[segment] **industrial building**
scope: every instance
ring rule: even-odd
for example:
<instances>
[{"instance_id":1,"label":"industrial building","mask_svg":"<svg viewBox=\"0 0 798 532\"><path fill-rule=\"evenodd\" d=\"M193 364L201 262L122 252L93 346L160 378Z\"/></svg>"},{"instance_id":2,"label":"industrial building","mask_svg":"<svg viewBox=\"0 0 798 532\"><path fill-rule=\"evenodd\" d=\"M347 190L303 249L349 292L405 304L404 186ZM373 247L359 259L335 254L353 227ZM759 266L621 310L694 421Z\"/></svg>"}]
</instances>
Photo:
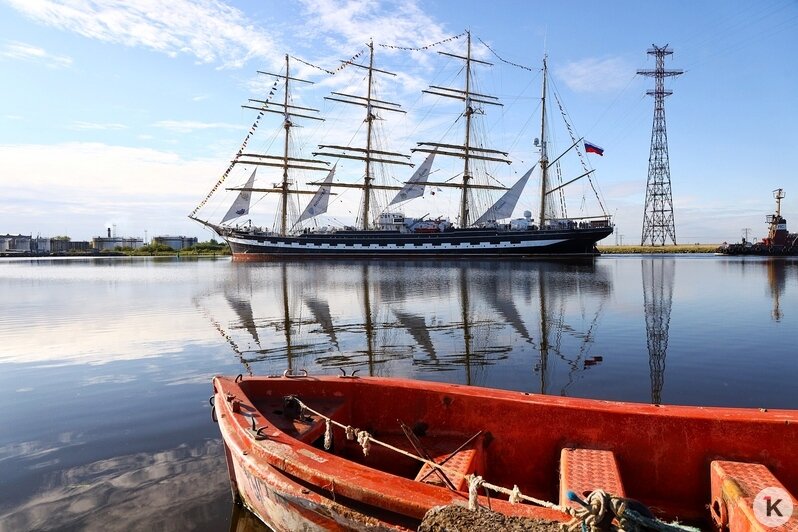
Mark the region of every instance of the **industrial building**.
<instances>
[{"instance_id":1,"label":"industrial building","mask_svg":"<svg viewBox=\"0 0 798 532\"><path fill-rule=\"evenodd\" d=\"M31 253L31 235L13 235L7 234L5 235L0 235L0 252L7 253Z\"/></svg>"},{"instance_id":2,"label":"industrial building","mask_svg":"<svg viewBox=\"0 0 798 532\"><path fill-rule=\"evenodd\" d=\"M91 242L91 247L98 251L112 251L118 248L127 248L138 249L143 247L144 243L143 239L138 237L119 237L111 235L111 230L109 227L106 237L94 237Z\"/></svg>"},{"instance_id":3,"label":"industrial building","mask_svg":"<svg viewBox=\"0 0 798 532\"><path fill-rule=\"evenodd\" d=\"M155 244L164 245L170 247L172 250L177 251L196 245L198 241L197 237L171 236L166 235L164 236L157 236L152 239L152 243Z\"/></svg>"}]
</instances>

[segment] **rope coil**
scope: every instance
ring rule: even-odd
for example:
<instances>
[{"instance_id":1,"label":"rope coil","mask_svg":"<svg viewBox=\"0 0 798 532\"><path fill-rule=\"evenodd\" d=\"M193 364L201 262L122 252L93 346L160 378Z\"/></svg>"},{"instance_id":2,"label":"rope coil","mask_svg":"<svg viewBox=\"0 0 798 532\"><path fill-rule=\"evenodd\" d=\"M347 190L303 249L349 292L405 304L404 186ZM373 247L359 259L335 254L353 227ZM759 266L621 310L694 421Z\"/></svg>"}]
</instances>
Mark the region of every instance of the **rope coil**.
<instances>
[{"instance_id":1,"label":"rope coil","mask_svg":"<svg viewBox=\"0 0 798 532\"><path fill-rule=\"evenodd\" d=\"M581 509L568 508L567 513L572 516L572 520L563 527L568 532L599 532L607 530L616 530L620 532L632 532L642 530L654 530L664 532L675 532L698 531L699 529L675 523L665 523L656 519L644 516L628 507L628 499L614 496L602 490L598 489L589 494L584 501L572 492L567 493L569 498L581 505ZM613 520L617 520L617 525L613 524Z\"/></svg>"}]
</instances>

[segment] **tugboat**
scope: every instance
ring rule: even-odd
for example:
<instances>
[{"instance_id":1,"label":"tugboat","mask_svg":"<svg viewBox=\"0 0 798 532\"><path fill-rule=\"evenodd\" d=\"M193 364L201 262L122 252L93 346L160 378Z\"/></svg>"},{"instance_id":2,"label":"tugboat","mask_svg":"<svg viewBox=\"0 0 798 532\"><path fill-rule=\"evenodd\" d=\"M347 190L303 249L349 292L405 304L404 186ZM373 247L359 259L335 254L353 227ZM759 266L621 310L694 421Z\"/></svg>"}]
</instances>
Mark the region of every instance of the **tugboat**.
<instances>
[{"instance_id":1,"label":"tugboat","mask_svg":"<svg viewBox=\"0 0 798 532\"><path fill-rule=\"evenodd\" d=\"M744 238L740 243L729 244L724 242L716 252L723 255L747 255L770 256L793 256L798 255L798 234L787 232L786 219L781 216L781 201L785 196L783 189L779 188L773 191L776 202L776 214L767 215L766 220L769 225L768 236L761 241L756 243L747 242Z\"/></svg>"}]
</instances>

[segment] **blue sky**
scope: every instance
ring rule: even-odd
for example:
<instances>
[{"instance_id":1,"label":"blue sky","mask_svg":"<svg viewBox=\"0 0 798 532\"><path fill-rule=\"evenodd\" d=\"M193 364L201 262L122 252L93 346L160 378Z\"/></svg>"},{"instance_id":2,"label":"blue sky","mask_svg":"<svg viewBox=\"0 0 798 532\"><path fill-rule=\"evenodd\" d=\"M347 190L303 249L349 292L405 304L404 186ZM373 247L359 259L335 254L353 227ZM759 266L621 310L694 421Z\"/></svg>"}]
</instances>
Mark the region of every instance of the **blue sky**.
<instances>
[{"instance_id":1,"label":"blue sky","mask_svg":"<svg viewBox=\"0 0 798 532\"><path fill-rule=\"evenodd\" d=\"M66 234L86 240L115 224L119 235L182 234L206 239L212 236L186 217L222 175L255 117L239 107L249 98L261 98L273 79L255 74L257 70L279 71L285 52L329 69L363 48L366 41L415 47L435 42L469 29L505 59L538 69L545 49L554 82L580 135L605 148L605 157L590 156L605 203L626 243L639 243L654 101L644 93L654 82L634 75L636 70L655 66L645 52L653 44L668 44L676 51L666 65L687 73L666 83L674 92L666 106L677 237L680 243L738 240L745 226L758 238L765 234L764 216L773 210L772 189L786 188L783 212L794 232L798 227L798 183L794 167L798 36L798 2L788 0L755 2L721 1L659 3L619 1L598 8L595 2L353 1L321 0L269 2L0 0L0 194L0 233ZM432 80L451 82L437 53L401 53L377 47L378 63L402 74L396 83L380 82L386 98L401 102L409 116L385 121L390 148L406 151L443 121L418 94ZM530 140L539 134L529 122L539 96L539 74L508 67L482 46L476 53L494 62L484 86L513 104L487 117L485 130L510 149L516 164L496 178L508 185L534 159ZM319 82L294 97L329 116L323 126L308 125L300 131L301 144L309 148L340 135L344 112L322 99L331 90L345 89L355 81L298 65L297 74ZM201 213L221 219L232 192L220 192ZM537 212L533 182L519 207ZM266 118L259 131L279 130L279 121ZM247 176L231 174L226 186L240 185ZM268 147L268 134L259 146Z\"/></svg>"}]
</instances>

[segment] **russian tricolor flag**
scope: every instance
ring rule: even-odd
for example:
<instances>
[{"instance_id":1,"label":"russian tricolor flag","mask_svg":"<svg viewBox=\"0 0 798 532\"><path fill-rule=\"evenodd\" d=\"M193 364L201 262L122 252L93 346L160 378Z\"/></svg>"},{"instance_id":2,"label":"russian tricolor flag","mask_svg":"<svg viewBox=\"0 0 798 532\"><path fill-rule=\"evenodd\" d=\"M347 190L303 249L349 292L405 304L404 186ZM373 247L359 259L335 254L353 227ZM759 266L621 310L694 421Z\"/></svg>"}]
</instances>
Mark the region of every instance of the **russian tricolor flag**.
<instances>
[{"instance_id":1,"label":"russian tricolor flag","mask_svg":"<svg viewBox=\"0 0 798 532\"><path fill-rule=\"evenodd\" d=\"M593 144L586 141L585 140L584 145L585 149L587 153L594 153L600 155L598 156L603 156L604 150L604 149L598 146Z\"/></svg>"}]
</instances>

